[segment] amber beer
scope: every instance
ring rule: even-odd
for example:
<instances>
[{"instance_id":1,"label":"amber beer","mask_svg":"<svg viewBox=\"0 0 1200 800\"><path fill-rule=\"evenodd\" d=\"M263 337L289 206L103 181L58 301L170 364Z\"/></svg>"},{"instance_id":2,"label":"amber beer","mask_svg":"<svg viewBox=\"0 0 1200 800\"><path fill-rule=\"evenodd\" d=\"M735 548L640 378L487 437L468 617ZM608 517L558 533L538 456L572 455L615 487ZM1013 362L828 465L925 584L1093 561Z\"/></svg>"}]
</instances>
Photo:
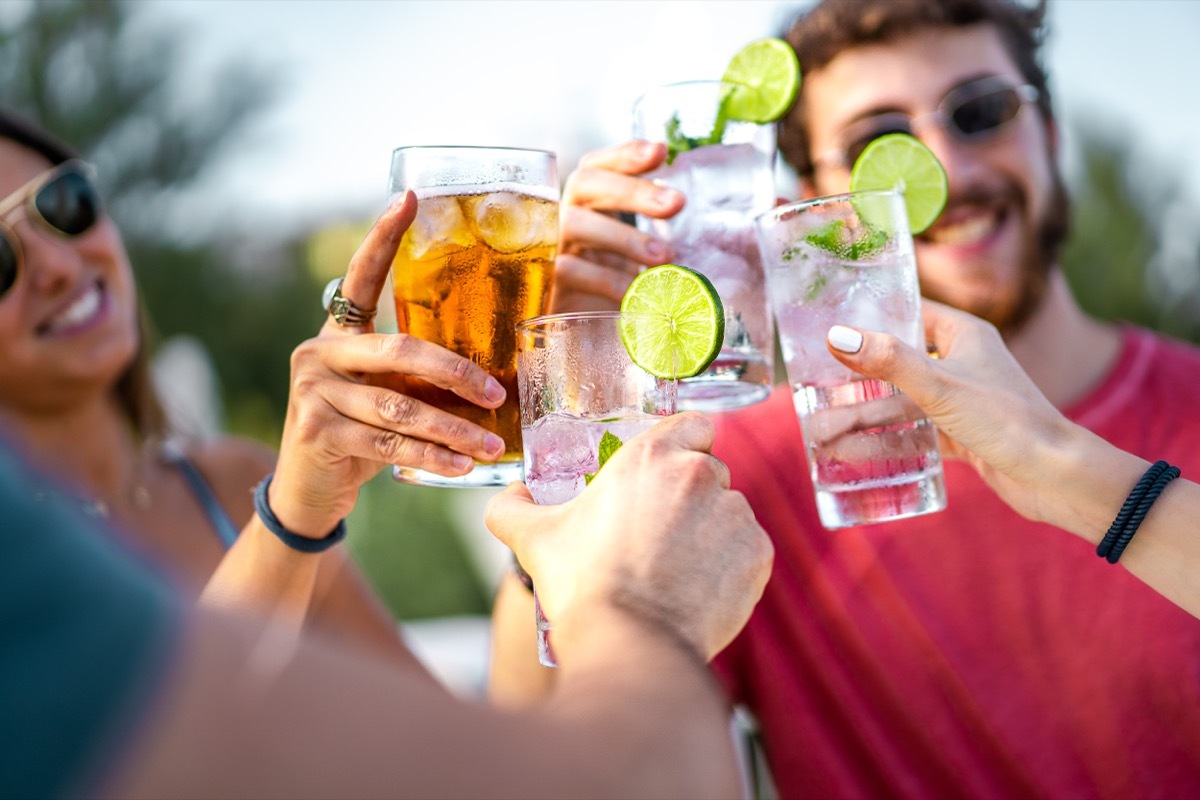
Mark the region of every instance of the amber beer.
<instances>
[{"instance_id":1,"label":"amber beer","mask_svg":"<svg viewBox=\"0 0 1200 800\"><path fill-rule=\"evenodd\" d=\"M480 171L488 180L448 185L412 186L419 200L417 217L402 241L392 267L399 331L442 345L471 359L499 381L507 391L506 402L495 410L478 407L453 393L412 377L404 378L402 390L419 400L486 427L504 439L506 452L496 465L479 463L471 473L459 479L448 479L421 471L397 469L395 477L406 482L454 486L504 485L521 477L522 452L516 366L516 324L546 312L557 242L558 194L556 178L547 185L519 181L525 174L519 167ZM477 148L403 148L399 151L472 151ZM534 151L510 151L517 154L530 153L553 160L553 155ZM456 175L470 177L471 173L460 168Z\"/></svg>"}]
</instances>

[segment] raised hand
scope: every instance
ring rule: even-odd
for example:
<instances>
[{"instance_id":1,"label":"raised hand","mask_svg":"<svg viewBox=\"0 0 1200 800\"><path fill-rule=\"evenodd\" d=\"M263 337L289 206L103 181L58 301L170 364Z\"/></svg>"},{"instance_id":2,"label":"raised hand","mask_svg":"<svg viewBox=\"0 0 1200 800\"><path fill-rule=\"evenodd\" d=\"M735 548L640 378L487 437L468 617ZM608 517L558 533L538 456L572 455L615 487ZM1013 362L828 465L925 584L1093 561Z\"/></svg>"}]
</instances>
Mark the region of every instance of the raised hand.
<instances>
[{"instance_id":1,"label":"raised hand","mask_svg":"<svg viewBox=\"0 0 1200 800\"><path fill-rule=\"evenodd\" d=\"M685 198L679 191L658 186L641 176L659 166L666 157L666 145L642 141L629 142L585 155L566 181L562 196L560 219L560 235L552 308L557 312L616 308L631 280L641 268L671 262L672 254L668 245L617 219L617 213L635 213L657 218L669 218L683 209Z\"/></svg>"},{"instance_id":2,"label":"raised hand","mask_svg":"<svg viewBox=\"0 0 1200 800\"><path fill-rule=\"evenodd\" d=\"M289 404L275 477L270 488L270 505L283 524L297 533L322 537L353 507L359 487L388 464L416 467L447 476L466 474L476 459L494 460L504 453L503 440L483 428L396 391L395 375L413 376L449 390L487 409L499 406L506 396L503 387L474 363L439 346L404 334L376 334L370 321L362 325L341 325L330 317L316 337L301 344L293 353ZM356 307L373 310L386 286L388 271L402 237L416 216L417 198L410 192L381 215L350 262L340 293Z\"/></svg>"},{"instance_id":3,"label":"raised hand","mask_svg":"<svg viewBox=\"0 0 1200 800\"><path fill-rule=\"evenodd\" d=\"M724 464L710 454L714 429L707 419L696 413L682 413L665 420L620 448L583 494L559 506L536 506L523 484L515 484L490 502L485 518L491 531L515 552L532 577L547 617L553 621L556 655L569 660L571 643L587 636L596 619L614 614L675 636L707 660L730 642L746 621L765 587L774 550L742 494L729 490L730 476Z\"/></svg>"}]
</instances>

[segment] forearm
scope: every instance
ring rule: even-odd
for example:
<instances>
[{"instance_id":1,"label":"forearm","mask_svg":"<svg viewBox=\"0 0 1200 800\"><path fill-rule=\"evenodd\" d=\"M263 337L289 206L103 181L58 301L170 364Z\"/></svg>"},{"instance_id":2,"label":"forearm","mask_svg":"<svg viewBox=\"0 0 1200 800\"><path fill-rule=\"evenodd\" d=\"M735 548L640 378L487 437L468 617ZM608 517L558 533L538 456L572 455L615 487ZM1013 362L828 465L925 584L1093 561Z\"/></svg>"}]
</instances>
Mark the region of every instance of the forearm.
<instances>
[{"instance_id":1,"label":"forearm","mask_svg":"<svg viewBox=\"0 0 1200 800\"><path fill-rule=\"evenodd\" d=\"M578 771L590 766L600 771L587 776L599 786L606 779L612 784L596 796L622 796L632 793L645 797L737 797L741 790L729 727L730 707L701 657L669 629L640 621L630 624L623 613L616 623L594 615L591 622L570 632L565 624L557 628L560 665L552 694L543 708L548 719L575 726L574 732L587 738L578 748L603 755L599 760L573 766ZM579 727L584 718L592 721Z\"/></svg>"},{"instance_id":2,"label":"forearm","mask_svg":"<svg viewBox=\"0 0 1200 800\"><path fill-rule=\"evenodd\" d=\"M302 553L286 546L265 527L255 516L244 528L209 580L199 599L199 605L245 615L269 616L292 627L300 627L308 613L319 567L325 554Z\"/></svg>"},{"instance_id":3,"label":"forearm","mask_svg":"<svg viewBox=\"0 0 1200 800\"><path fill-rule=\"evenodd\" d=\"M1077 425L1054 448L1054 455L1045 461L1049 467L1039 476L1044 520L1080 536L1093 545L1099 544L1134 486L1149 467L1151 462L1123 451ZM1200 486L1184 477L1171 481L1152 506L1118 562L1130 572L1194 616L1200 617Z\"/></svg>"},{"instance_id":4,"label":"forearm","mask_svg":"<svg viewBox=\"0 0 1200 800\"><path fill-rule=\"evenodd\" d=\"M725 705L703 664L669 635L619 618L608 622L594 616L577 644L567 643L559 684L550 703L531 713L507 714L456 702L361 652L329 647L319 640L294 641L270 627L240 628L218 618L190 627L189 647L175 661L179 669L154 717L139 726L139 741L105 792L120 797L215 796L638 797L737 797L739 788Z\"/></svg>"}]
</instances>

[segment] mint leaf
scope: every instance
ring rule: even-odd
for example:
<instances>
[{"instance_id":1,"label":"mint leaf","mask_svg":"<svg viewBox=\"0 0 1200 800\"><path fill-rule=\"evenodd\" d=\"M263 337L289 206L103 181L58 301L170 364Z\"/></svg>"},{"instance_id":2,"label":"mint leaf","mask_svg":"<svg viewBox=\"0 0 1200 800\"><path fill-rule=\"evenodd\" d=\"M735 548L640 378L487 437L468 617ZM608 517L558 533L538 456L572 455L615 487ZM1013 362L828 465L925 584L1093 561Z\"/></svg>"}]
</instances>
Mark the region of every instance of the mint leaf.
<instances>
[{"instance_id":1,"label":"mint leaf","mask_svg":"<svg viewBox=\"0 0 1200 800\"><path fill-rule=\"evenodd\" d=\"M867 226L856 236L851 238L842 220L835 220L806 236L805 241L809 244L832 253L841 258L855 261L879 253L887 243L887 234L882 230ZM790 260L795 254L791 248L783 254L784 260Z\"/></svg>"},{"instance_id":2,"label":"mint leaf","mask_svg":"<svg viewBox=\"0 0 1200 800\"><path fill-rule=\"evenodd\" d=\"M727 107L729 98L732 94L728 93L722 96L713 127L707 136L701 137L689 137L682 134L681 123L677 112L666 122L665 135L668 152L666 162L669 166L679 154L704 146L720 144L723 138L729 117Z\"/></svg>"},{"instance_id":3,"label":"mint leaf","mask_svg":"<svg viewBox=\"0 0 1200 800\"><path fill-rule=\"evenodd\" d=\"M623 443L618 437L609 431L605 431L598 445L598 465L596 473L584 473L585 485L589 485L613 454L617 452Z\"/></svg>"}]
</instances>

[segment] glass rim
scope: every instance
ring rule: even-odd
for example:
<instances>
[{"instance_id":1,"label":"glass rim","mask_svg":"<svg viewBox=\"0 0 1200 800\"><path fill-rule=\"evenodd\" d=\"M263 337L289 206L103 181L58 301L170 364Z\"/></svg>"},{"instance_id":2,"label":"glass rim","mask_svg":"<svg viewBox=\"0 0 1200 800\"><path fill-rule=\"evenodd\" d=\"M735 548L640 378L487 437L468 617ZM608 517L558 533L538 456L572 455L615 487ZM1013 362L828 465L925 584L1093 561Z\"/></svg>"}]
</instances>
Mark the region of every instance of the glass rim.
<instances>
[{"instance_id":1,"label":"glass rim","mask_svg":"<svg viewBox=\"0 0 1200 800\"><path fill-rule=\"evenodd\" d=\"M392 149L393 155L405 151L432 151L485 152L503 152L545 155L557 159L556 151L538 148L529 148L506 146L460 145L405 145Z\"/></svg>"},{"instance_id":2,"label":"glass rim","mask_svg":"<svg viewBox=\"0 0 1200 800\"><path fill-rule=\"evenodd\" d=\"M740 84L719 79L691 79L693 80L678 81L659 85L646 90L639 95L635 100L632 107L635 114L640 105L650 96L670 91L694 87L713 87L724 86L735 87Z\"/></svg>"},{"instance_id":3,"label":"glass rim","mask_svg":"<svg viewBox=\"0 0 1200 800\"><path fill-rule=\"evenodd\" d=\"M571 312L562 312L537 316L517 323L514 329L518 332L561 323L575 321L604 320L617 320L625 318L649 317L653 314L623 312L619 310L612 309Z\"/></svg>"},{"instance_id":4,"label":"glass rim","mask_svg":"<svg viewBox=\"0 0 1200 800\"><path fill-rule=\"evenodd\" d=\"M790 215L814 206L842 202L850 202L856 198L875 196L898 196L903 197L903 191L897 187L886 189L875 189L821 196L779 205L761 213L754 218L755 223L771 220L777 221L785 215Z\"/></svg>"}]
</instances>

